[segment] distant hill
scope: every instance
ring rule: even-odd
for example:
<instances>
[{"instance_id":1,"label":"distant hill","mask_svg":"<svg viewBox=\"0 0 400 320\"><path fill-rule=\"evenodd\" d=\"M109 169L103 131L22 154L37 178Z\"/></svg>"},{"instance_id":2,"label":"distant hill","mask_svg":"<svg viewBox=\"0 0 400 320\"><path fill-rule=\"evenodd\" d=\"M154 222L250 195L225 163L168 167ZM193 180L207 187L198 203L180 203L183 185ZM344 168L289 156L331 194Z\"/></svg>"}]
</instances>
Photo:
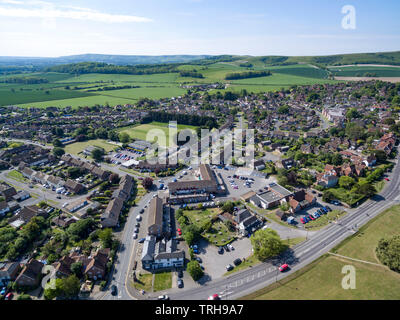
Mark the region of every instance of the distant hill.
<instances>
[{"instance_id":1,"label":"distant hill","mask_svg":"<svg viewBox=\"0 0 400 320\"><path fill-rule=\"evenodd\" d=\"M195 60L199 60L212 57L208 55L166 55L156 56L134 55L116 55L94 54L84 54L80 55L75 55L52 58L40 57L7 57L9 56L0 57L0 66L31 66L40 67L63 64L67 64L85 62L97 62L118 65L128 65L151 64L182 63L190 62Z\"/></svg>"}]
</instances>

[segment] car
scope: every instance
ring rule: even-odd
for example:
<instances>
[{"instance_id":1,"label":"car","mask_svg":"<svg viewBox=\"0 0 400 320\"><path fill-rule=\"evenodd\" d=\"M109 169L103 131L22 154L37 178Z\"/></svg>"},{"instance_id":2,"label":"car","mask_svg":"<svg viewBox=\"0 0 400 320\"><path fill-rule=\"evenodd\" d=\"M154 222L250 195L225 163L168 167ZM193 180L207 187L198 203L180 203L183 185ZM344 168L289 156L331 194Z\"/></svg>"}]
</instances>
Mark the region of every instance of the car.
<instances>
[{"instance_id":1,"label":"car","mask_svg":"<svg viewBox=\"0 0 400 320\"><path fill-rule=\"evenodd\" d=\"M139 228L136 227L134 230L134 233L138 233L139 232Z\"/></svg>"},{"instance_id":2,"label":"car","mask_svg":"<svg viewBox=\"0 0 400 320\"><path fill-rule=\"evenodd\" d=\"M229 249L233 251L234 249L234 247L230 244L227 245Z\"/></svg>"},{"instance_id":3,"label":"car","mask_svg":"<svg viewBox=\"0 0 400 320\"><path fill-rule=\"evenodd\" d=\"M226 252L230 252L230 248L226 245L225 244L224 248Z\"/></svg>"},{"instance_id":4,"label":"car","mask_svg":"<svg viewBox=\"0 0 400 320\"><path fill-rule=\"evenodd\" d=\"M242 262L243 261L239 258L238 258L233 261L233 262L235 266L237 266L241 264Z\"/></svg>"},{"instance_id":5,"label":"car","mask_svg":"<svg viewBox=\"0 0 400 320\"><path fill-rule=\"evenodd\" d=\"M14 295L14 294L10 292L11 293L9 293L5 296L5 300L12 300Z\"/></svg>"},{"instance_id":6,"label":"car","mask_svg":"<svg viewBox=\"0 0 400 320\"><path fill-rule=\"evenodd\" d=\"M6 294L7 288L5 287L4 286L0 292L0 295L4 296Z\"/></svg>"},{"instance_id":7,"label":"car","mask_svg":"<svg viewBox=\"0 0 400 320\"><path fill-rule=\"evenodd\" d=\"M195 257L195 260L199 262L200 263L202 263L202 259L199 257Z\"/></svg>"},{"instance_id":8,"label":"car","mask_svg":"<svg viewBox=\"0 0 400 320\"><path fill-rule=\"evenodd\" d=\"M114 296L118 295L117 294L117 287L114 285L112 285L111 288L111 294Z\"/></svg>"},{"instance_id":9,"label":"car","mask_svg":"<svg viewBox=\"0 0 400 320\"><path fill-rule=\"evenodd\" d=\"M204 266L201 264L200 263L200 267L203 271L204 270Z\"/></svg>"},{"instance_id":10,"label":"car","mask_svg":"<svg viewBox=\"0 0 400 320\"><path fill-rule=\"evenodd\" d=\"M133 235L133 239L137 239L138 235L139 234L135 233Z\"/></svg>"},{"instance_id":11,"label":"car","mask_svg":"<svg viewBox=\"0 0 400 320\"><path fill-rule=\"evenodd\" d=\"M178 288L183 288L184 286L183 280L180 278L177 279L177 284Z\"/></svg>"},{"instance_id":12,"label":"car","mask_svg":"<svg viewBox=\"0 0 400 320\"><path fill-rule=\"evenodd\" d=\"M219 254L223 254L224 252L224 251L223 247L219 247L218 250L218 251Z\"/></svg>"},{"instance_id":13,"label":"car","mask_svg":"<svg viewBox=\"0 0 400 320\"><path fill-rule=\"evenodd\" d=\"M329 213L331 211L333 210L328 206L325 207Z\"/></svg>"},{"instance_id":14,"label":"car","mask_svg":"<svg viewBox=\"0 0 400 320\"><path fill-rule=\"evenodd\" d=\"M141 209L140 212L140 214L144 213L144 209Z\"/></svg>"},{"instance_id":15,"label":"car","mask_svg":"<svg viewBox=\"0 0 400 320\"><path fill-rule=\"evenodd\" d=\"M193 251L195 254L199 254L199 250L197 249L193 249Z\"/></svg>"},{"instance_id":16,"label":"car","mask_svg":"<svg viewBox=\"0 0 400 320\"><path fill-rule=\"evenodd\" d=\"M390 181L389 178L383 178L387 181Z\"/></svg>"},{"instance_id":17,"label":"car","mask_svg":"<svg viewBox=\"0 0 400 320\"><path fill-rule=\"evenodd\" d=\"M226 270L229 271L233 270L235 268L230 264L229 263L226 267Z\"/></svg>"},{"instance_id":18,"label":"car","mask_svg":"<svg viewBox=\"0 0 400 320\"><path fill-rule=\"evenodd\" d=\"M286 271L289 267L288 264L283 264L279 267L279 271L282 272Z\"/></svg>"},{"instance_id":19,"label":"car","mask_svg":"<svg viewBox=\"0 0 400 320\"><path fill-rule=\"evenodd\" d=\"M210 296L209 295L208 300L220 300L221 299L219 295L218 294L214 294Z\"/></svg>"},{"instance_id":20,"label":"car","mask_svg":"<svg viewBox=\"0 0 400 320\"><path fill-rule=\"evenodd\" d=\"M139 215L136 216L136 221L141 221L142 219L143 218Z\"/></svg>"},{"instance_id":21,"label":"car","mask_svg":"<svg viewBox=\"0 0 400 320\"><path fill-rule=\"evenodd\" d=\"M304 218L300 218L300 222L303 224L306 224L307 222Z\"/></svg>"},{"instance_id":22,"label":"car","mask_svg":"<svg viewBox=\"0 0 400 320\"><path fill-rule=\"evenodd\" d=\"M68 204L68 202L67 202L63 204L62 207L63 208L65 208Z\"/></svg>"},{"instance_id":23,"label":"car","mask_svg":"<svg viewBox=\"0 0 400 320\"><path fill-rule=\"evenodd\" d=\"M169 300L169 296L167 295L160 295L159 297L158 295L158 300Z\"/></svg>"},{"instance_id":24,"label":"car","mask_svg":"<svg viewBox=\"0 0 400 320\"><path fill-rule=\"evenodd\" d=\"M181 270L179 270L177 275L178 275L179 278L183 278L183 271Z\"/></svg>"},{"instance_id":25,"label":"car","mask_svg":"<svg viewBox=\"0 0 400 320\"><path fill-rule=\"evenodd\" d=\"M62 199L61 196L57 196L56 198L58 199Z\"/></svg>"},{"instance_id":26,"label":"car","mask_svg":"<svg viewBox=\"0 0 400 320\"><path fill-rule=\"evenodd\" d=\"M312 220L312 221L316 219L312 216L310 215L306 216L311 220Z\"/></svg>"},{"instance_id":27,"label":"car","mask_svg":"<svg viewBox=\"0 0 400 320\"><path fill-rule=\"evenodd\" d=\"M138 243L144 243L145 242L145 238L140 238L142 239L139 239Z\"/></svg>"}]
</instances>

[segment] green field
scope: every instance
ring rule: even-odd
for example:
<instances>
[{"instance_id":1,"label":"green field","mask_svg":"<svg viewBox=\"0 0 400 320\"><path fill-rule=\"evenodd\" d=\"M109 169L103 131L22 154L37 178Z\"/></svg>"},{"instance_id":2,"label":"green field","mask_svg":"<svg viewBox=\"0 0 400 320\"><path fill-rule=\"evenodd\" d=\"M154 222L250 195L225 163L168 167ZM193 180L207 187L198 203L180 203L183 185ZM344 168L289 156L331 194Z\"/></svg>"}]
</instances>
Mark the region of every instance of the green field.
<instances>
[{"instance_id":1,"label":"green field","mask_svg":"<svg viewBox=\"0 0 400 320\"><path fill-rule=\"evenodd\" d=\"M156 273L154 279L153 292L155 292L170 289L172 286L172 273L170 272L163 272L161 273Z\"/></svg>"},{"instance_id":2,"label":"green field","mask_svg":"<svg viewBox=\"0 0 400 320\"><path fill-rule=\"evenodd\" d=\"M107 152L108 152L112 151L119 146L112 144L106 142L106 140L98 139L95 140L90 140L82 142L76 142L65 146L65 153L77 155L81 153L86 147L91 146L97 146L102 148Z\"/></svg>"},{"instance_id":3,"label":"green field","mask_svg":"<svg viewBox=\"0 0 400 320\"><path fill-rule=\"evenodd\" d=\"M353 66L349 67L333 67L329 69L335 76L350 77L364 77L368 73L377 77L400 77L400 67L385 67L363 66Z\"/></svg>"},{"instance_id":4,"label":"green field","mask_svg":"<svg viewBox=\"0 0 400 320\"><path fill-rule=\"evenodd\" d=\"M150 130L160 130L164 132L166 141L164 142L160 140L159 144L162 146L169 145L169 141L170 137L169 132L168 123L154 122L150 122L152 123L146 124L137 125L121 128L116 131L121 132L128 133L131 138L141 140L147 140L147 135ZM185 129L196 130L196 126L184 125L178 125L178 132ZM154 141L148 141L153 142Z\"/></svg>"},{"instance_id":5,"label":"green field","mask_svg":"<svg viewBox=\"0 0 400 320\"><path fill-rule=\"evenodd\" d=\"M257 299L261 300L284 299L342 299L346 300L355 299L400 299L400 274L392 271L383 265L379 266L355 261L335 256L324 256L314 263L273 285L245 297L243 299ZM387 210L360 229L358 233L343 242L332 251L343 256L364 261L381 264L375 255L375 249L379 240L383 237L389 237L400 233L400 206L398 205ZM341 282L344 275L341 273L343 265L353 265L356 269L356 289L344 290L341 286Z\"/></svg>"}]
</instances>

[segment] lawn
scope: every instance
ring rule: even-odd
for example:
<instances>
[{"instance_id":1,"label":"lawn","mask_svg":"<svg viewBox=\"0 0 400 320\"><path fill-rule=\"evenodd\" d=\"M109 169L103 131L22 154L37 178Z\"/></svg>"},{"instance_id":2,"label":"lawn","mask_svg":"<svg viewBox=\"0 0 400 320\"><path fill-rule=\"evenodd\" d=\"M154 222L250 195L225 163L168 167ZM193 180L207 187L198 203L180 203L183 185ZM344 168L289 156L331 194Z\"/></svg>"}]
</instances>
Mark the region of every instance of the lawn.
<instances>
[{"instance_id":1,"label":"lawn","mask_svg":"<svg viewBox=\"0 0 400 320\"><path fill-rule=\"evenodd\" d=\"M133 282L133 286L138 290L145 290L146 292L150 292L152 288L153 276L153 274L140 274L138 275L137 276L138 280L137 282Z\"/></svg>"},{"instance_id":2,"label":"lawn","mask_svg":"<svg viewBox=\"0 0 400 320\"><path fill-rule=\"evenodd\" d=\"M279 285L273 285L249 295L244 299L363 299L400 299L400 274L394 272L383 266L377 266L353 261L333 256L324 256L310 265L281 281ZM400 227L400 204L388 209L361 228L356 234L348 238L331 251L344 256L380 264L375 255L375 249L379 240L383 237L389 237L397 234ZM356 290L342 290L341 283L343 276L341 270L344 265L353 265L356 269Z\"/></svg>"},{"instance_id":3,"label":"lawn","mask_svg":"<svg viewBox=\"0 0 400 320\"><path fill-rule=\"evenodd\" d=\"M159 131L154 131L155 135L159 137L161 133L156 133L162 131L165 135L165 142L160 140L159 144L162 146L169 145L170 134L169 125L168 123L154 122L150 122L152 123L131 126L127 127L119 128L117 132L123 132L128 133L131 138L133 139L146 140L152 142L149 136L148 140L147 136L150 130L157 130ZM185 129L196 130L197 126L183 125L178 124L178 132Z\"/></svg>"},{"instance_id":4,"label":"lawn","mask_svg":"<svg viewBox=\"0 0 400 320\"><path fill-rule=\"evenodd\" d=\"M191 210L185 210L183 213L190 221L193 224L197 224L202 225L213 217L219 214L220 213L220 209L216 208L215 209L211 209Z\"/></svg>"},{"instance_id":5,"label":"lawn","mask_svg":"<svg viewBox=\"0 0 400 320\"><path fill-rule=\"evenodd\" d=\"M15 180L20 182L24 182L28 180L20 173L20 172L16 170L14 170L10 171L7 175L9 177Z\"/></svg>"},{"instance_id":6,"label":"lawn","mask_svg":"<svg viewBox=\"0 0 400 320\"><path fill-rule=\"evenodd\" d=\"M161 273L156 273L155 276L154 281L153 292L155 292L170 289L172 286L172 273L170 272L165 272Z\"/></svg>"},{"instance_id":7,"label":"lawn","mask_svg":"<svg viewBox=\"0 0 400 320\"><path fill-rule=\"evenodd\" d=\"M79 154L87 147L90 146L97 146L102 148L107 152L113 151L117 146L113 144L107 143L106 140L101 139L98 139L94 140L90 140L82 142L76 142L65 146L65 151L66 153L78 155Z\"/></svg>"},{"instance_id":8,"label":"lawn","mask_svg":"<svg viewBox=\"0 0 400 320\"><path fill-rule=\"evenodd\" d=\"M212 244L216 245L217 246L221 246L225 245L229 243L235 239L235 233L230 231L229 230L225 224L220 221L216 221L218 222L213 223L212 227L205 233L201 235L206 239Z\"/></svg>"}]
</instances>

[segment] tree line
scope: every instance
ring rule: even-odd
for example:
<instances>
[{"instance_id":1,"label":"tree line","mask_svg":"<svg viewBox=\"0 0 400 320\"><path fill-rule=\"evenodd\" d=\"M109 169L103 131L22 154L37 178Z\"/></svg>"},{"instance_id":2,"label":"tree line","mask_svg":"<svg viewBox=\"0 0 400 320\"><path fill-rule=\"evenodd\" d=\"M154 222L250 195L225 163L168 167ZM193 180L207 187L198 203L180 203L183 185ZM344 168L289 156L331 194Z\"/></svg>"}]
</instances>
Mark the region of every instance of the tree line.
<instances>
[{"instance_id":1,"label":"tree line","mask_svg":"<svg viewBox=\"0 0 400 320\"><path fill-rule=\"evenodd\" d=\"M195 115L196 114L182 114L170 113L158 111L150 111L148 115L141 119L141 123L149 123L153 121L161 122L166 123L170 121L175 121L179 124L198 126L205 126L210 129L219 127L216 119L211 117Z\"/></svg>"},{"instance_id":2,"label":"tree line","mask_svg":"<svg viewBox=\"0 0 400 320\"><path fill-rule=\"evenodd\" d=\"M11 83L20 84L36 84L47 83L49 82L48 79L35 77L9 77L11 78L7 78L0 81L2 83L6 83L13 84Z\"/></svg>"},{"instance_id":3,"label":"tree line","mask_svg":"<svg viewBox=\"0 0 400 320\"><path fill-rule=\"evenodd\" d=\"M260 77L269 76L272 74L270 71L246 71L248 72L233 73L229 73L225 76L225 80L234 80L243 79Z\"/></svg>"}]
</instances>

